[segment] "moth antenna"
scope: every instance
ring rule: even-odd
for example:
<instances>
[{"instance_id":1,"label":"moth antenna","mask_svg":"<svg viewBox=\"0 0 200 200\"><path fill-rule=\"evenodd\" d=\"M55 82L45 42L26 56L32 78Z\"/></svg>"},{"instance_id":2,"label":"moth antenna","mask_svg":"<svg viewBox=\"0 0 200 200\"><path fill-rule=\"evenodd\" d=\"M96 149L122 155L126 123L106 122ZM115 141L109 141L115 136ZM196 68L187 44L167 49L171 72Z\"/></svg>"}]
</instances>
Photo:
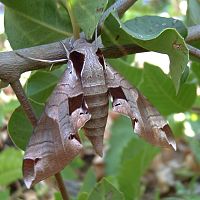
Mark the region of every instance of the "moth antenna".
<instances>
[{"instance_id":1,"label":"moth antenna","mask_svg":"<svg viewBox=\"0 0 200 200\"><path fill-rule=\"evenodd\" d=\"M65 45L61 40L60 42L62 45L66 53L67 57L68 59L69 57L69 52Z\"/></svg>"},{"instance_id":2,"label":"moth antenna","mask_svg":"<svg viewBox=\"0 0 200 200\"><path fill-rule=\"evenodd\" d=\"M55 64L60 62L64 62L68 60L69 59L65 59L51 60L40 59L29 57L27 57L17 52L14 53L21 57L25 59L29 59L28 60L41 62L51 64Z\"/></svg>"}]
</instances>

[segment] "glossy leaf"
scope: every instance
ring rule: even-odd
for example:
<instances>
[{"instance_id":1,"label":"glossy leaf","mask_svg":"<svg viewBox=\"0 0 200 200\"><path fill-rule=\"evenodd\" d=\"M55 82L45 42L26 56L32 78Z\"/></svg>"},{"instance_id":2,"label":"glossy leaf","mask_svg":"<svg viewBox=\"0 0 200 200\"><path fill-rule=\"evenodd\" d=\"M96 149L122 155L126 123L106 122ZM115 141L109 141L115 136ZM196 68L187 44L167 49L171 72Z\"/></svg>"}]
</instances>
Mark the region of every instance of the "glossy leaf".
<instances>
[{"instance_id":1,"label":"glossy leaf","mask_svg":"<svg viewBox=\"0 0 200 200\"><path fill-rule=\"evenodd\" d=\"M129 63L125 61L120 58L116 59L109 59L108 61L114 69L118 71L122 76L126 78L126 80L127 80L136 87L138 87L142 80L143 73L143 69L138 68L134 67L132 67Z\"/></svg>"},{"instance_id":2,"label":"glossy leaf","mask_svg":"<svg viewBox=\"0 0 200 200\"><path fill-rule=\"evenodd\" d=\"M200 2L197 0L188 0L187 3L188 1L187 12L187 23L190 25L200 24Z\"/></svg>"},{"instance_id":3,"label":"glossy leaf","mask_svg":"<svg viewBox=\"0 0 200 200\"><path fill-rule=\"evenodd\" d=\"M113 45L113 44L118 45L129 44L134 43L150 51L154 51L166 54L168 54L170 61L170 73L177 92L180 85L180 79L188 61L188 50L185 44L183 37L185 37L187 33L186 27L184 25L181 21L171 18L166 18L154 16L145 16L136 18L123 23L119 19L116 15L112 14L107 18L105 25L102 38L103 42L106 46Z\"/></svg>"},{"instance_id":4,"label":"glossy leaf","mask_svg":"<svg viewBox=\"0 0 200 200\"><path fill-rule=\"evenodd\" d=\"M21 171L23 155L22 155L21 151L11 147L4 150L4 151L0 153L0 164L1 162L0 169L0 185L2 186L6 186L15 181L18 179L22 178L22 171Z\"/></svg>"},{"instance_id":5,"label":"glossy leaf","mask_svg":"<svg viewBox=\"0 0 200 200\"><path fill-rule=\"evenodd\" d=\"M87 39L91 39L94 32L96 28L100 18L102 15L108 2L108 0L95 0L97 1L89 0L73 0L73 10L74 8L76 18L79 25L82 29Z\"/></svg>"},{"instance_id":6,"label":"glossy leaf","mask_svg":"<svg viewBox=\"0 0 200 200\"><path fill-rule=\"evenodd\" d=\"M5 6L5 29L8 39L11 44L12 48L15 49L33 46L50 42L56 41L60 39L63 39L72 35L71 27L71 23L68 15L66 11L62 7L58 7L56 1L52 0L42 0L44 1L36 0L17 0L13 1L5 0L0 0Z\"/></svg>"},{"instance_id":7,"label":"glossy leaf","mask_svg":"<svg viewBox=\"0 0 200 200\"><path fill-rule=\"evenodd\" d=\"M25 150L26 146L27 146L28 142L33 130L32 127L32 126L29 121L25 115L23 110L21 106L20 106L14 111L9 121L8 128L9 133L12 140L15 144L18 147L23 150ZM35 102L31 101L32 107L33 105L34 110L37 115L38 118L42 112L44 108L43 105L39 104Z\"/></svg>"},{"instance_id":8,"label":"glossy leaf","mask_svg":"<svg viewBox=\"0 0 200 200\"><path fill-rule=\"evenodd\" d=\"M140 88L142 92L159 111L164 115L168 115L174 113L183 112L189 109L193 104L195 100L196 96L196 84L194 83L184 83L180 89L180 90L176 96L176 91L170 78L159 68L155 66L149 64L145 64L144 69L144 73L143 82L140 86Z\"/></svg>"},{"instance_id":9,"label":"glossy leaf","mask_svg":"<svg viewBox=\"0 0 200 200\"><path fill-rule=\"evenodd\" d=\"M15 100L11 100L11 101L5 103L1 103L0 101L0 126L2 125L3 121L4 118L5 120L5 117L10 115L10 113L12 113L14 109L15 109L19 106L19 102Z\"/></svg>"},{"instance_id":10,"label":"glossy leaf","mask_svg":"<svg viewBox=\"0 0 200 200\"><path fill-rule=\"evenodd\" d=\"M96 199L101 200L114 200L112 199L119 200L123 200L124 198L123 194L118 190L109 182L104 178L94 187L94 188L92 192L90 194L88 198L88 200L92 200Z\"/></svg>"},{"instance_id":11,"label":"glossy leaf","mask_svg":"<svg viewBox=\"0 0 200 200\"><path fill-rule=\"evenodd\" d=\"M51 93L53 89L58 81L58 77L53 74L49 72L42 71L38 71L31 75L31 76L28 80L26 84L27 84L26 88L26 92L27 96L31 98L33 100L41 103L45 102Z\"/></svg>"}]
</instances>

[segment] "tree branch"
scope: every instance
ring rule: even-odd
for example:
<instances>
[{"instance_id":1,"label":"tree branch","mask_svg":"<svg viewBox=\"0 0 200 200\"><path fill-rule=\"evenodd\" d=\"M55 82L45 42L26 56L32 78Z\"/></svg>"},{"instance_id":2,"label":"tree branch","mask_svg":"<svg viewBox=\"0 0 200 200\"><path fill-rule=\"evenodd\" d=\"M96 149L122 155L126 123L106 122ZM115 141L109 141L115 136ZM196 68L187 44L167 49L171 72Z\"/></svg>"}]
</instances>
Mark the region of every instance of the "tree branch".
<instances>
[{"instance_id":1,"label":"tree branch","mask_svg":"<svg viewBox=\"0 0 200 200\"><path fill-rule=\"evenodd\" d=\"M37 61L33 61L29 59L22 58L15 53L16 52L26 57L30 57L42 59L47 60L55 60L62 59L66 58L66 54L59 41L54 43L51 43L46 45L42 45L29 48L22 49L14 51L4 52L0 53L0 78L5 82L11 83L12 82L19 79L21 74L27 71L31 71L44 68L49 67L48 63ZM107 58L118 58L126 55L144 52L149 51L135 44L128 45L118 46L113 46L101 49L106 59ZM196 56L194 57L200 58L200 50L195 48L190 45L188 45L189 50L191 55ZM66 45L66 46L70 51L70 46L69 39L61 41Z\"/></svg>"},{"instance_id":2,"label":"tree branch","mask_svg":"<svg viewBox=\"0 0 200 200\"><path fill-rule=\"evenodd\" d=\"M186 42L190 42L195 40L199 40L200 38L200 23L199 25L195 25L195 26L188 27L188 35L186 39L185 38Z\"/></svg>"},{"instance_id":3,"label":"tree branch","mask_svg":"<svg viewBox=\"0 0 200 200\"><path fill-rule=\"evenodd\" d=\"M15 52L25 57L29 57L47 60L55 60L62 59L66 58L66 54L63 48L60 43L61 42L57 42L55 43L51 43L46 45L42 45L29 48L22 49L14 51L4 52L0 53L0 79L1 79L5 82L9 83L15 81L13 80L18 80L21 74L27 71L31 71L44 68L49 67L49 64L44 62L36 61L31 61L33 60L23 58L17 55ZM113 46L114 47L104 48L102 49L103 53L104 54L106 58L117 58L125 55L137 53L147 51L139 46L134 44L130 45L125 45L121 47ZM66 46L70 51L70 48L69 39L61 41L66 45Z\"/></svg>"},{"instance_id":4,"label":"tree branch","mask_svg":"<svg viewBox=\"0 0 200 200\"><path fill-rule=\"evenodd\" d=\"M36 61L32 61L29 59L25 59L17 55L15 52L22 55L26 57L30 57L47 60L55 60L62 59L66 58L65 52L59 41L58 42L37 46L29 48L21 49L14 51L4 52L0 53L0 79L5 82L10 83L16 80L18 80L21 74L27 71L31 71L44 68L49 67L48 63ZM118 58L126 55L149 51L135 44L131 44L129 45L124 45L120 47L116 46L109 47L101 49L106 59L107 58ZM199 31L200 25L198 25L190 29L192 30L196 30L196 32L190 31L188 36L187 41L200 37L200 33ZM189 50L191 55L196 56L194 57L200 58L200 50L195 48L190 45L188 45ZM66 46L69 51L70 49L70 38L62 41Z\"/></svg>"},{"instance_id":5,"label":"tree branch","mask_svg":"<svg viewBox=\"0 0 200 200\"><path fill-rule=\"evenodd\" d=\"M52 43L44 45L37 46L29 48L22 49L14 51L4 52L0 53L0 77L4 82L8 82L9 83L15 81L13 80L18 80L21 74L27 71L31 71L44 68L49 66L49 64L42 62L32 61L29 59L25 59L17 55L15 52L26 57L41 58L39 59L50 60L54 60L64 58L66 58L65 52L63 48L60 43L61 42L54 42L56 43ZM69 50L70 48L69 39L63 41L63 42Z\"/></svg>"},{"instance_id":6,"label":"tree branch","mask_svg":"<svg viewBox=\"0 0 200 200\"><path fill-rule=\"evenodd\" d=\"M111 47L102 48L101 51L102 51L105 58L119 58L126 55L138 53L145 52L149 51L135 44L129 44L131 45L115 46L109 46Z\"/></svg>"}]
</instances>

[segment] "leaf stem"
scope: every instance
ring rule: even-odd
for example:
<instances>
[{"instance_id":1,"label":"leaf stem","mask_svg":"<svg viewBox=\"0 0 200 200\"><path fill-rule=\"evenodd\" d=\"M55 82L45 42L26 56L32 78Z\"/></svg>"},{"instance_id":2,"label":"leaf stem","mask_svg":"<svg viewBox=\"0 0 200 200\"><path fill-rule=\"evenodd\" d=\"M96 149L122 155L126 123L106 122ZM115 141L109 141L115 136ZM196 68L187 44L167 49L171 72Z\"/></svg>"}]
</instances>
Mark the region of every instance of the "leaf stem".
<instances>
[{"instance_id":1,"label":"leaf stem","mask_svg":"<svg viewBox=\"0 0 200 200\"><path fill-rule=\"evenodd\" d=\"M73 32L73 35L75 40L80 38L80 29L76 20L72 7L71 2L70 0L66 0L66 6L71 20Z\"/></svg>"},{"instance_id":2,"label":"leaf stem","mask_svg":"<svg viewBox=\"0 0 200 200\"><path fill-rule=\"evenodd\" d=\"M14 81L10 83L10 84L18 99L25 113L34 128L37 124L37 118L29 101L27 97L19 80L18 79ZM63 200L69 200L69 196L66 187L65 188L64 183L62 177L60 173L56 173L58 174L55 174L55 178L56 178L59 189L63 198Z\"/></svg>"}]
</instances>

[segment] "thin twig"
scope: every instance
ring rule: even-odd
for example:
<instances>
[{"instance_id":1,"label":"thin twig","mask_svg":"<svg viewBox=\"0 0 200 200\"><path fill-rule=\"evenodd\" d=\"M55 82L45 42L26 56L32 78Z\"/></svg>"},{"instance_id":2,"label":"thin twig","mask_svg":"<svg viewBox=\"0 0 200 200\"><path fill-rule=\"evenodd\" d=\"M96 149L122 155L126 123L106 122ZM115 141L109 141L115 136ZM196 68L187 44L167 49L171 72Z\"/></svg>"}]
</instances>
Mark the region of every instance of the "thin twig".
<instances>
[{"instance_id":1,"label":"thin twig","mask_svg":"<svg viewBox=\"0 0 200 200\"><path fill-rule=\"evenodd\" d=\"M121 1L122 3L121 4L117 9L117 11L120 18L132 5L136 3L137 0L126 0L124 1L125 0Z\"/></svg>"},{"instance_id":2,"label":"thin twig","mask_svg":"<svg viewBox=\"0 0 200 200\"><path fill-rule=\"evenodd\" d=\"M187 45L187 46L189 50L190 55L195 56L195 57L200 59L200 49L198 49L190 45Z\"/></svg>"},{"instance_id":3,"label":"thin twig","mask_svg":"<svg viewBox=\"0 0 200 200\"><path fill-rule=\"evenodd\" d=\"M26 115L30 121L33 127L35 127L37 124L37 118L31 105L27 97L19 80L16 80L10 83L10 84L18 99ZM65 187L60 173L56 173L58 174L55 174L55 178L56 178L59 189L63 198L63 200L69 200L69 196L66 187Z\"/></svg>"},{"instance_id":4,"label":"thin twig","mask_svg":"<svg viewBox=\"0 0 200 200\"><path fill-rule=\"evenodd\" d=\"M18 99L25 113L32 125L34 128L37 124L37 118L29 101L26 96L26 94L25 94L21 84L19 80L15 80L15 81L10 83L10 84Z\"/></svg>"},{"instance_id":5,"label":"thin twig","mask_svg":"<svg viewBox=\"0 0 200 200\"><path fill-rule=\"evenodd\" d=\"M115 3L106 10L99 21L98 26L98 35L101 31L101 29L103 24L105 20L109 15L111 13L112 13L115 9L119 16L122 16L125 12L127 10L138 0L117 0Z\"/></svg>"},{"instance_id":6,"label":"thin twig","mask_svg":"<svg viewBox=\"0 0 200 200\"><path fill-rule=\"evenodd\" d=\"M200 107L195 107L195 106L190 109L197 114L199 114L200 116Z\"/></svg>"},{"instance_id":7,"label":"thin twig","mask_svg":"<svg viewBox=\"0 0 200 200\"><path fill-rule=\"evenodd\" d=\"M60 173L58 173L54 175L56 176L55 177L59 187L60 191L64 191L66 192L61 192L61 193L63 200L69 200L69 198L70 200L69 195L64 184L62 177Z\"/></svg>"}]
</instances>

